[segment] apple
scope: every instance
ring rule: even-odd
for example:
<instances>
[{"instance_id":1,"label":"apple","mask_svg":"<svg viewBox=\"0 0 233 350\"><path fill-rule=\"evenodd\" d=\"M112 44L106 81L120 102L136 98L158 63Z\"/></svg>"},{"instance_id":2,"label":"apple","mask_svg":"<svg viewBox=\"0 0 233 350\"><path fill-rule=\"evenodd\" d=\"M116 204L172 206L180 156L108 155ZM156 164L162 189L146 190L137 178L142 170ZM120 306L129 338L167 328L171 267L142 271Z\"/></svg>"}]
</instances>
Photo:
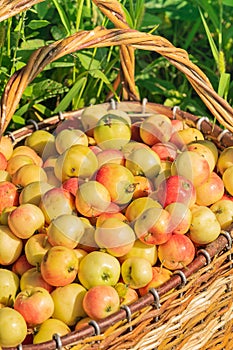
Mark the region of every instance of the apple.
<instances>
[{"instance_id":1,"label":"apple","mask_svg":"<svg viewBox=\"0 0 233 350\"><path fill-rule=\"evenodd\" d=\"M24 248L26 257L28 262L33 266L39 266L46 252L52 247L48 240L48 237L46 233L41 232L33 235L29 238L26 241Z\"/></svg>"},{"instance_id":2,"label":"apple","mask_svg":"<svg viewBox=\"0 0 233 350\"><path fill-rule=\"evenodd\" d=\"M29 269L33 267L34 266L29 263L25 254L21 254L18 259L13 263L11 271L15 273L20 277L23 273Z\"/></svg>"},{"instance_id":3,"label":"apple","mask_svg":"<svg viewBox=\"0 0 233 350\"><path fill-rule=\"evenodd\" d=\"M127 113L127 112L117 109L108 109L107 114L112 114L120 117L124 119L129 126L131 126L131 118Z\"/></svg>"},{"instance_id":4,"label":"apple","mask_svg":"<svg viewBox=\"0 0 233 350\"><path fill-rule=\"evenodd\" d=\"M226 190L229 194L233 196L233 165L231 166L229 166L224 172L222 176L222 179Z\"/></svg>"},{"instance_id":5,"label":"apple","mask_svg":"<svg viewBox=\"0 0 233 350\"><path fill-rule=\"evenodd\" d=\"M142 197L134 199L128 206L127 206L125 211L125 215L128 221L133 223L145 210L152 207L161 208L162 208L161 204L157 201L152 198L148 197Z\"/></svg>"},{"instance_id":6,"label":"apple","mask_svg":"<svg viewBox=\"0 0 233 350\"><path fill-rule=\"evenodd\" d=\"M11 176L23 166L27 164L35 164L35 163L32 157L28 155L27 155L20 154L10 158L8 161L6 169Z\"/></svg>"},{"instance_id":7,"label":"apple","mask_svg":"<svg viewBox=\"0 0 233 350\"><path fill-rule=\"evenodd\" d=\"M30 203L26 203L20 205L9 213L8 218L8 223L9 227L14 234L18 237L23 239L27 239L32 236L35 232L39 230L43 227L45 223L45 219L43 213L41 209L35 205Z\"/></svg>"},{"instance_id":8,"label":"apple","mask_svg":"<svg viewBox=\"0 0 233 350\"><path fill-rule=\"evenodd\" d=\"M205 206L209 206L221 199L224 193L225 188L224 187L224 183L222 179L215 171L211 172L209 178L201 185L196 188L196 202L198 205Z\"/></svg>"},{"instance_id":9,"label":"apple","mask_svg":"<svg viewBox=\"0 0 233 350\"><path fill-rule=\"evenodd\" d=\"M11 211L12 211L16 208L18 207L16 206L11 206L9 207L5 207L7 208L3 209L2 213L0 215L0 224L6 226L8 226L8 217Z\"/></svg>"},{"instance_id":10,"label":"apple","mask_svg":"<svg viewBox=\"0 0 233 350\"><path fill-rule=\"evenodd\" d=\"M4 170L0 170L0 182L6 181L11 182L11 175L7 172L9 171Z\"/></svg>"},{"instance_id":11,"label":"apple","mask_svg":"<svg viewBox=\"0 0 233 350\"><path fill-rule=\"evenodd\" d=\"M180 149L185 149L188 144L195 141L200 140L204 140L204 136L202 132L196 128L194 127L189 127L187 128L183 128L182 130L178 130L177 132L172 133L171 137L169 141L174 144Z\"/></svg>"},{"instance_id":12,"label":"apple","mask_svg":"<svg viewBox=\"0 0 233 350\"><path fill-rule=\"evenodd\" d=\"M152 180L144 176L140 175L135 175L134 178L135 184L135 188L133 194L133 198L131 199L134 199L142 197L146 197L154 191L154 186Z\"/></svg>"},{"instance_id":13,"label":"apple","mask_svg":"<svg viewBox=\"0 0 233 350\"><path fill-rule=\"evenodd\" d=\"M75 328L75 329L73 330L78 331L85 327L89 325L89 322L93 319L87 316L81 319L76 323Z\"/></svg>"},{"instance_id":14,"label":"apple","mask_svg":"<svg viewBox=\"0 0 233 350\"><path fill-rule=\"evenodd\" d=\"M54 304L54 310L52 318L58 319L65 323L66 325L70 326L74 326L80 318L86 316L83 306L83 299L86 293L86 289L82 285L78 283L71 283L65 286L58 287L51 292L51 296L53 300Z\"/></svg>"},{"instance_id":15,"label":"apple","mask_svg":"<svg viewBox=\"0 0 233 350\"><path fill-rule=\"evenodd\" d=\"M142 140L140 136L140 128L142 121L135 121L131 123L131 141L143 142L142 141Z\"/></svg>"},{"instance_id":16,"label":"apple","mask_svg":"<svg viewBox=\"0 0 233 350\"><path fill-rule=\"evenodd\" d=\"M136 220L134 226L134 230L137 237L139 239L146 244L154 244L158 245L166 242L170 237L172 233L172 228L170 224L171 219L171 215L166 209L153 207L145 210Z\"/></svg>"},{"instance_id":17,"label":"apple","mask_svg":"<svg viewBox=\"0 0 233 350\"><path fill-rule=\"evenodd\" d=\"M118 294L115 288L111 286L107 285L101 285L97 286L92 286L86 293L83 299L83 307L87 315L93 319L96 320L102 319L106 317L119 310L120 306L120 299Z\"/></svg>"},{"instance_id":18,"label":"apple","mask_svg":"<svg viewBox=\"0 0 233 350\"><path fill-rule=\"evenodd\" d=\"M134 244L135 239L135 235L133 229L126 223L119 219L115 218L107 218L100 226L96 227L95 234L95 240L98 246L102 249L104 248L110 254L114 256L118 257L122 256L126 254L130 251Z\"/></svg>"},{"instance_id":19,"label":"apple","mask_svg":"<svg viewBox=\"0 0 233 350\"><path fill-rule=\"evenodd\" d=\"M198 141L196 142L192 142L192 143L187 145L187 150L196 152L206 159L208 163L210 168L210 172L214 171L216 163L216 158L215 154L211 148L206 145L208 144L203 143L199 143Z\"/></svg>"},{"instance_id":20,"label":"apple","mask_svg":"<svg viewBox=\"0 0 233 350\"><path fill-rule=\"evenodd\" d=\"M44 255L40 266L43 279L49 284L56 287L59 286L63 286L73 282L77 276L79 262L76 255L72 249L64 246L52 246Z\"/></svg>"},{"instance_id":21,"label":"apple","mask_svg":"<svg viewBox=\"0 0 233 350\"><path fill-rule=\"evenodd\" d=\"M58 153L61 154L72 146L78 144L88 146L88 138L87 136L82 130L78 129L64 129L62 130L56 134L55 141L55 146Z\"/></svg>"},{"instance_id":22,"label":"apple","mask_svg":"<svg viewBox=\"0 0 233 350\"><path fill-rule=\"evenodd\" d=\"M163 182L163 181L171 176L171 168L172 162L170 161L161 161L161 168L160 172L153 180L154 187L155 189L159 188L161 182Z\"/></svg>"},{"instance_id":23,"label":"apple","mask_svg":"<svg viewBox=\"0 0 233 350\"><path fill-rule=\"evenodd\" d=\"M232 224L233 220L233 201L226 199L224 199L222 198L210 206L211 211L212 210L216 217L219 223L220 223L221 229L226 230Z\"/></svg>"},{"instance_id":24,"label":"apple","mask_svg":"<svg viewBox=\"0 0 233 350\"><path fill-rule=\"evenodd\" d=\"M121 275L124 283L128 285L130 288L137 289L141 288L147 285L151 280L153 276L152 271L152 267L150 263L147 259L136 257L130 257L125 260L121 265Z\"/></svg>"},{"instance_id":25,"label":"apple","mask_svg":"<svg viewBox=\"0 0 233 350\"><path fill-rule=\"evenodd\" d=\"M94 236L95 228L91 223L89 219L84 217L80 217L81 220L84 226L84 233L79 242L77 248L74 249L80 248L86 251L87 252L95 251L100 249L95 241Z\"/></svg>"},{"instance_id":26,"label":"apple","mask_svg":"<svg viewBox=\"0 0 233 350\"><path fill-rule=\"evenodd\" d=\"M158 201L164 207L172 203L177 202L185 203L188 207L192 207L196 201L196 190L193 184L190 180L185 177L181 175L172 175L160 182L159 186L149 197L154 199Z\"/></svg>"},{"instance_id":27,"label":"apple","mask_svg":"<svg viewBox=\"0 0 233 350\"><path fill-rule=\"evenodd\" d=\"M82 215L86 217L95 217L106 211L109 206L111 202L111 197L109 191L102 183L95 180L93 180L86 182L82 183L79 187L75 199L75 203L77 211Z\"/></svg>"},{"instance_id":28,"label":"apple","mask_svg":"<svg viewBox=\"0 0 233 350\"><path fill-rule=\"evenodd\" d=\"M20 256L22 252L23 248L23 241L17 236L13 233L9 227L4 225L0 225L0 253L1 251L0 258L0 265L5 265L5 266L13 264Z\"/></svg>"},{"instance_id":29,"label":"apple","mask_svg":"<svg viewBox=\"0 0 233 350\"><path fill-rule=\"evenodd\" d=\"M204 206L199 206L192 210L192 219L189 234L189 236L194 243L202 245L203 244L207 244L215 240L220 235L221 229L220 223L218 221L216 216L212 210L208 207Z\"/></svg>"},{"instance_id":30,"label":"apple","mask_svg":"<svg viewBox=\"0 0 233 350\"><path fill-rule=\"evenodd\" d=\"M192 182L195 188L201 185L202 184L209 178L210 174L210 169L208 161L201 155L196 152L187 150L178 154L176 158L172 163L171 170L171 174L174 175L179 175L184 177Z\"/></svg>"},{"instance_id":31,"label":"apple","mask_svg":"<svg viewBox=\"0 0 233 350\"><path fill-rule=\"evenodd\" d=\"M52 188L44 193L41 197L41 202L40 200L39 206L43 213L44 214L46 223L48 224L54 219L60 215L63 214L72 214L75 209L75 204L74 199L70 192L67 191L61 188Z\"/></svg>"},{"instance_id":32,"label":"apple","mask_svg":"<svg viewBox=\"0 0 233 350\"><path fill-rule=\"evenodd\" d=\"M178 119L171 119L172 127L172 134L178 132L176 131L183 130L186 126L184 120L180 119L182 120Z\"/></svg>"},{"instance_id":33,"label":"apple","mask_svg":"<svg viewBox=\"0 0 233 350\"><path fill-rule=\"evenodd\" d=\"M185 267L192 262L195 256L195 248L194 244L190 238L186 235L176 234L172 234L168 241L158 246L158 257L162 265L166 268L170 270L176 270Z\"/></svg>"},{"instance_id":34,"label":"apple","mask_svg":"<svg viewBox=\"0 0 233 350\"><path fill-rule=\"evenodd\" d=\"M144 143L151 146L155 144L156 143L161 142L163 143L169 141L170 138L172 133L172 127L171 120L166 116L162 114L154 114L149 117L144 119L141 124L140 129L140 136Z\"/></svg>"},{"instance_id":35,"label":"apple","mask_svg":"<svg viewBox=\"0 0 233 350\"><path fill-rule=\"evenodd\" d=\"M83 258L80 263L78 273L78 278L82 285L87 289L89 289L94 286L101 285L109 285L114 286L118 282L120 275L120 264L117 258L105 252L99 251L92 251Z\"/></svg>"},{"instance_id":36,"label":"apple","mask_svg":"<svg viewBox=\"0 0 233 350\"><path fill-rule=\"evenodd\" d=\"M29 147L35 151L40 157L44 158L48 158L48 156L53 155L56 153L55 140L55 136L48 131L40 129L36 130L28 136L27 137L24 142L24 145Z\"/></svg>"},{"instance_id":37,"label":"apple","mask_svg":"<svg viewBox=\"0 0 233 350\"><path fill-rule=\"evenodd\" d=\"M112 218L116 218L124 222L127 222L127 218L126 217L122 212L118 211L114 212L108 211L100 214L97 218L96 223L96 227L97 227L101 226L103 222L107 219Z\"/></svg>"},{"instance_id":38,"label":"apple","mask_svg":"<svg viewBox=\"0 0 233 350\"><path fill-rule=\"evenodd\" d=\"M213 155L214 156L215 164L217 164L217 162L219 155L219 151L216 145L213 141L207 139L201 140L200 139L194 142L197 144L200 144L206 146L208 148L209 148Z\"/></svg>"},{"instance_id":39,"label":"apple","mask_svg":"<svg viewBox=\"0 0 233 350\"><path fill-rule=\"evenodd\" d=\"M89 253L88 252L81 248L75 248L73 251L75 252L76 256L78 258L79 264L80 262L83 258L85 256Z\"/></svg>"},{"instance_id":40,"label":"apple","mask_svg":"<svg viewBox=\"0 0 233 350\"><path fill-rule=\"evenodd\" d=\"M94 128L97 124L100 119L106 114L107 114L107 109L100 105L92 105L87 107L86 107L81 114L80 118L81 122L82 125L85 132L88 136L93 136L93 132Z\"/></svg>"},{"instance_id":41,"label":"apple","mask_svg":"<svg viewBox=\"0 0 233 350\"><path fill-rule=\"evenodd\" d=\"M54 309L54 303L52 298L49 292L45 289L41 287L27 287L27 288L18 293L15 299L14 305L14 309L20 313L24 318L26 322L29 326L33 326L38 325L42 323L47 319L48 319L52 316Z\"/></svg>"},{"instance_id":42,"label":"apple","mask_svg":"<svg viewBox=\"0 0 233 350\"><path fill-rule=\"evenodd\" d=\"M135 150L143 148L150 149L150 147L144 143L142 142L137 142L133 140L129 140L131 141L129 142L125 145L121 149L123 153L125 158L127 158L131 152L135 151Z\"/></svg>"},{"instance_id":43,"label":"apple","mask_svg":"<svg viewBox=\"0 0 233 350\"><path fill-rule=\"evenodd\" d=\"M115 288L119 296L120 300L120 306L124 305L128 305L138 300L139 297L137 291L126 284L122 282L118 282L114 288Z\"/></svg>"},{"instance_id":44,"label":"apple","mask_svg":"<svg viewBox=\"0 0 233 350\"><path fill-rule=\"evenodd\" d=\"M39 271L38 267L32 267L23 273L20 279L20 287L21 291L28 288L29 287L41 287L45 289L50 293L51 293L54 288L45 281L42 276L40 271Z\"/></svg>"},{"instance_id":45,"label":"apple","mask_svg":"<svg viewBox=\"0 0 233 350\"><path fill-rule=\"evenodd\" d=\"M79 186L79 181L78 177L70 177L70 178L66 180L62 183L61 187L69 192L75 197Z\"/></svg>"},{"instance_id":46,"label":"apple","mask_svg":"<svg viewBox=\"0 0 233 350\"><path fill-rule=\"evenodd\" d=\"M229 146L223 150L222 151L219 155L217 162L217 169L220 174L223 175L224 171L228 168L233 165L233 146Z\"/></svg>"},{"instance_id":47,"label":"apple","mask_svg":"<svg viewBox=\"0 0 233 350\"><path fill-rule=\"evenodd\" d=\"M19 288L19 278L15 273L10 270L4 268L0 268L0 287L1 285L0 292L0 303L6 306L12 306L13 303L15 299L16 294Z\"/></svg>"},{"instance_id":48,"label":"apple","mask_svg":"<svg viewBox=\"0 0 233 350\"><path fill-rule=\"evenodd\" d=\"M5 155L1 152L0 153L0 170L6 170L8 162Z\"/></svg>"},{"instance_id":49,"label":"apple","mask_svg":"<svg viewBox=\"0 0 233 350\"><path fill-rule=\"evenodd\" d=\"M156 143L150 147L155 152L156 152L160 159L164 161L174 161L177 155L178 150L177 146L172 143L168 141L163 143L161 142Z\"/></svg>"},{"instance_id":50,"label":"apple","mask_svg":"<svg viewBox=\"0 0 233 350\"><path fill-rule=\"evenodd\" d=\"M52 339L54 334L58 334L60 337L70 333L71 329L63 322L60 320L51 318L46 320L39 326L38 332L37 330L36 334L33 337L33 344L38 344L46 342L51 340Z\"/></svg>"},{"instance_id":51,"label":"apple","mask_svg":"<svg viewBox=\"0 0 233 350\"><path fill-rule=\"evenodd\" d=\"M53 186L47 182L41 181L34 181L25 186L21 191L19 195L19 204L23 204L28 203L35 204L33 205L39 206L41 200L41 196L49 190L53 188Z\"/></svg>"},{"instance_id":52,"label":"apple","mask_svg":"<svg viewBox=\"0 0 233 350\"><path fill-rule=\"evenodd\" d=\"M28 146L24 145L16 145L18 146L14 148L13 151L12 155L10 159L16 156L22 155L23 156L28 156L33 159L34 164L41 166L43 165L43 161L41 157L36 153L36 151Z\"/></svg>"},{"instance_id":53,"label":"apple","mask_svg":"<svg viewBox=\"0 0 233 350\"><path fill-rule=\"evenodd\" d=\"M130 170L123 166L119 164L113 163L108 163L101 166L97 171L96 176L96 180L106 187L109 192L111 197L111 201L119 205L124 205L128 203L132 198L135 187L134 184L134 176Z\"/></svg>"},{"instance_id":54,"label":"apple","mask_svg":"<svg viewBox=\"0 0 233 350\"><path fill-rule=\"evenodd\" d=\"M52 220L47 229L47 234L49 243L53 246L58 245L65 246L71 249L76 247L84 233L84 227L83 223L79 217L75 215L69 214L64 214L59 216Z\"/></svg>"},{"instance_id":55,"label":"apple","mask_svg":"<svg viewBox=\"0 0 233 350\"><path fill-rule=\"evenodd\" d=\"M125 161L124 155L122 151L117 149L104 149L106 150L102 150L96 154L97 158L99 167L101 167L103 164L111 162L111 163L115 163L119 164L124 165Z\"/></svg>"},{"instance_id":56,"label":"apple","mask_svg":"<svg viewBox=\"0 0 233 350\"><path fill-rule=\"evenodd\" d=\"M93 176L96 171L98 167L98 161L96 156L92 150L87 146L78 144L72 146L60 155L58 157L55 163L54 172L57 178L62 182L66 180L71 177L79 177L85 179L89 179Z\"/></svg>"},{"instance_id":57,"label":"apple","mask_svg":"<svg viewBox=\"0 0 233 350\"><path fill-rule=\"evenodd\" d=\"M171 214L171 218L170 225L173 233L180 234L184 234L188 232L190 228L192 218L192 214L190 209L186 204L179 202L174 202L167 205L165 209Z\"/></svg>"},{"instance_id":58,"label":"apple","mask_svg":"<svg viewBox=\"0 0 233 350\"><path fill-rule=\"evenodd\" d=\"M139 291L140 296L142 296L148 293L151 288L155 288L155 289L159 287L164 283L168 281L171 277L172 276L172 272L169 270L161 266L153 266L152 269L153 276L151 281L144 287L140 288Z\"/></svg>"},{"instance_id":59,"label":"apple","mask_svg":"<svg viewBox=\"0 0 233 350\"><path fill-rule=\"evenodd\" d=\"M13 206L17 206L19 202L19 196L18 189L14 184L9 181L4 181L0 182L0 199L1 197L0 205L0 214L1 214L3 210L7 207Z\"/></svg>"},{"instance_id":60,"label":"apple","mask_svg":"<svg viewBox=\"0 0 233 350\"><path fill-rule=\"evenodd\" d=\"M27 335L27 325L22 315L17 311L9 307L5 307L0 309L0 347L6 348L15 347L16 347L23 342Z\"/></svg>"},{"instance_id":61,"label":"apple","mask_svg":"<svg viewBox=\"0 0 233 350\"><path fill-rule=\"evenodd\" d=\"M157 246L155 245L149 245L142 242L141 240L137 239L136 239L133 246L128 253L120 257L119 258L120 263L121 263L125 260L130 257L137 257L146 259L150 262L152 266L156 264L157 260Z\"/></svg>"},{"instance_id":62,"label":"apple","mask_svg":"<svg viewBox=\"0 0 233 350\"><path fill-rule=\"evenodd\" d=\"M152 178L158 175L161 169L161 161L159 157L156 152L153 151L149 148L142 148L142 147L132 151L126 158L125 161L125 167L129 169L133 174L134 175L140 175L145 176L149 178Z\"/></svg>"},{"instance_id":63,"label":"apple","mask_svg":"<svg viewBox=\"0 0 233 350\"><path fill-rule=\"evenodd\" d=\"M12 183L17 186L24 187L30 183L36 181L42 181L47 182L47 175L45 171L41 166L34 164L26 164L19 168L12 176Z\"/></svg>"},{"instance_id":64,"label":"apple","mask_svg":"<svg viewBox=\"0 0 233 350\"><path fill-rule=\"evenodd\" d=\"M96 142L97 146L104 150L109 149L115 149L119 150L126 144L130 141L131 137L131 130L130 126L127 121L123 118L114 114L107 113L99 120L94 128L93 132L93 136Z\"/></svg>"}]
</instances>

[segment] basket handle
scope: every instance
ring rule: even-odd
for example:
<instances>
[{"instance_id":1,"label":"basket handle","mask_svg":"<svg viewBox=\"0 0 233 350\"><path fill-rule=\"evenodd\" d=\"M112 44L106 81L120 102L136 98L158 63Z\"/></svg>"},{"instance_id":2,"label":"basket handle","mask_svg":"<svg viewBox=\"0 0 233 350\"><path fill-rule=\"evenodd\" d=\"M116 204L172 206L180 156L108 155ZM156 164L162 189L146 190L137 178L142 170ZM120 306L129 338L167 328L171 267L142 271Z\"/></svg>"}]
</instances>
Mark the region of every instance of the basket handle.
<instances>
[{"instance_id":1,"label":"basket handle","mask_svg":"<svg viewBox=\"0 0 233 350\"><path fill-rule=\"evenodd\" d=\"M188 54L185 50L175 47L165 38L141 32L128 28L123 28L107 29L103 27L97 27L93 30L89 31L80 31L68 37L38 49L31 55L27 64L20 70L15 72L9 80L6 86L1 99L0 114L0 133L4 133L16 109L25 88L44 68L48 64L65 55L84 49L124 45L128 48L147 50L154 51L168 59L177 69L184 73L191 84L199 96L219 123L229 130L233 132L233 109L227 102L216 93L205 74L193 63L189 59ZM106 11L110 11L107 3L116 5L116 1L102 1L105 5ZM130 63L121 56L124 60L123 64L128 67ZM116 17L116 13L112 12L112 16Z\"/></svg>"},{"instance_id":2,"label":"basket handle","mask_svg":"<svg viewBox=\"0 0 233 350\"><path fill-rule=\"evenodd\" d=\"M6 19L16 15L17 14L28 9L34 5L40 2L45 1L43 0L23 0L25 1L19 0L10 0L12 1L6 0L1 0L0 11L0 22L6 20Z\"/></svg>"}]
</instances>

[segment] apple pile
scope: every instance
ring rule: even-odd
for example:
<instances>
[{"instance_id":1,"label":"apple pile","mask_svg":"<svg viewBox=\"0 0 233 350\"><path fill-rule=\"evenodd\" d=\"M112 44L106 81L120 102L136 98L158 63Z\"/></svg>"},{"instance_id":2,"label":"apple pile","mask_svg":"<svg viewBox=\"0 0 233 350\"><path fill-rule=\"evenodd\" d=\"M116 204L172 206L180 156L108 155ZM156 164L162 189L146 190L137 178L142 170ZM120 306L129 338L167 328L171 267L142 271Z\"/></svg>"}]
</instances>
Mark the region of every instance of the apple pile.
<instances>
[{"instance_id":1,"label":"apple pile","mask_svg":"<svg viewBox=\"0 0 233 350\"><path fill-rule=\"evenodd\" d=\"M36 344L50 340L56 332L61 336L85 326L91 319L98 320L118 311L121 305L131 303L148 292L152 287L156 288L169 279L174 271L190 264L195 257L197 249L215 240L233 221L233 145L220 152L212 141L205 139L201 131L179 120L171 120L165 115L155 114L143 119L132 120L127 113L117 110L108 110L99 106L90 106L85 109L80 117L67 120L59 124L53 134L45 130L37 130L28 136L23 143L13 147L11 140L6 135L1 138L0 147L0 346L6 348L28 343Z\"/></svg>"}]
</instances>

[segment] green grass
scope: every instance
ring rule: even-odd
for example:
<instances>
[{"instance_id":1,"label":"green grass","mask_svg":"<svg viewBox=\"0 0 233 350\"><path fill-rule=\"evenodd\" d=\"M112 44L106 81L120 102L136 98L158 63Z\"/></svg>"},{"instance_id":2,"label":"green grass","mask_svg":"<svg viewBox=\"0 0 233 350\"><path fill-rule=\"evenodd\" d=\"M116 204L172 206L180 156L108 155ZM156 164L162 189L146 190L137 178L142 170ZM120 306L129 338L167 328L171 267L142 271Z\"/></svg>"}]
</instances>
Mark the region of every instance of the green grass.
<instances>
[{"instance_id":1,"label":"green grass","mask_svg":"<svg viewBox=\"0 0 233 350\"><path fill-rule=\"evenodd\" d=\"M121 0L130 27L145 32L163 36L169 40L176 46L187 50L192 61L199 66L208 77L217 92L232 104L233 96L233 82L232 78L233 56L233 9L231 0L188 0ZM75 109L94 103L103 103L110 89L119 69L119 51L117 47L87 50L63 57L45 68L26 89L10 126L13 129L21 127L29 118L42 119L61 111ZM37 48L70 35L78 30L89 30L98 25L103 25L111 28L112 24L100 12L90 0L54 0L41 2L28 10L0 23L0 95L11 75L26 64L31 53ZM162 103L170 106L179 105L181 109L186 110L198 115L208 115L208 111L187 80L185 76L172 66L162 57L155 53L138 50L135 53L136 59L135 81L141 98L147 97L150 102Z\"/></svg>"}]
</instances>

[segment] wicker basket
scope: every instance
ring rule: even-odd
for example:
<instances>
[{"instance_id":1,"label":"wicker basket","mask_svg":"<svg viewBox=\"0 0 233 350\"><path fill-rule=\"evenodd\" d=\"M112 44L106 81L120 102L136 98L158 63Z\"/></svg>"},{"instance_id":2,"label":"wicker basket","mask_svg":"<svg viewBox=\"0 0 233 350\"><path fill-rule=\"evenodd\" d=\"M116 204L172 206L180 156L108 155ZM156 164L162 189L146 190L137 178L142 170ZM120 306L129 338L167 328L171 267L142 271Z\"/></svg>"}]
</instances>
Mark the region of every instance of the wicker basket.
<instances>
[{"instance_id":1,"label":"wicker basket","mask_svg":"<svg viewBox=\"0 0 233 350\"><path fill-rule=\"evenodd\" d=\"M214 141L220 151L226 147L233 145L233 108L215 92L207 78L198 67L189 60L188 55L184 50L176 48L164 38L143 33L129 29L119 3L115 0L107 1L101 1L93 0L102 12L107 15L115 25L116 29L107 29L99 27L92 31L81 31L67 38L35 51L29 60L27 65L13 75L7 85L1 99L0 119L1 123L1 131L3 135L15 111L25 88L47 64L67 54L86 48L120 45L122 71L115 83L115 88L122 83L122 102L116 103L112 101L102 105L109 109L115 108L126 111L131 116L132 120L141 120L154 112L166 114L171 119L175 118L180 119L202 131L206 138ZM233 349L233 310L232 227L227 231L222 232L218 239L197 252L195 260L184 269L174 272L170 280L157 289L153 289L139 300L108 317L97 322L93 321L79 331L75 331L61 338L54 336L54 340L36 345L24 345L23 350L49 350L65 348L74 350L85 349L123 349L194 350ZM206 117L200 118L177 108L172 109L158 104L150 103L145 100L139 103L134 81L134 52L135 48L155 51L167 58L172 64L185 74L188 80L222 127L215 125ZM9 134L15 145L22 141L37 128L53 131L62 120L80 117L82 110L68 112L54 116L39 123L26 126Z\"/></svg>"}]
</instances>

